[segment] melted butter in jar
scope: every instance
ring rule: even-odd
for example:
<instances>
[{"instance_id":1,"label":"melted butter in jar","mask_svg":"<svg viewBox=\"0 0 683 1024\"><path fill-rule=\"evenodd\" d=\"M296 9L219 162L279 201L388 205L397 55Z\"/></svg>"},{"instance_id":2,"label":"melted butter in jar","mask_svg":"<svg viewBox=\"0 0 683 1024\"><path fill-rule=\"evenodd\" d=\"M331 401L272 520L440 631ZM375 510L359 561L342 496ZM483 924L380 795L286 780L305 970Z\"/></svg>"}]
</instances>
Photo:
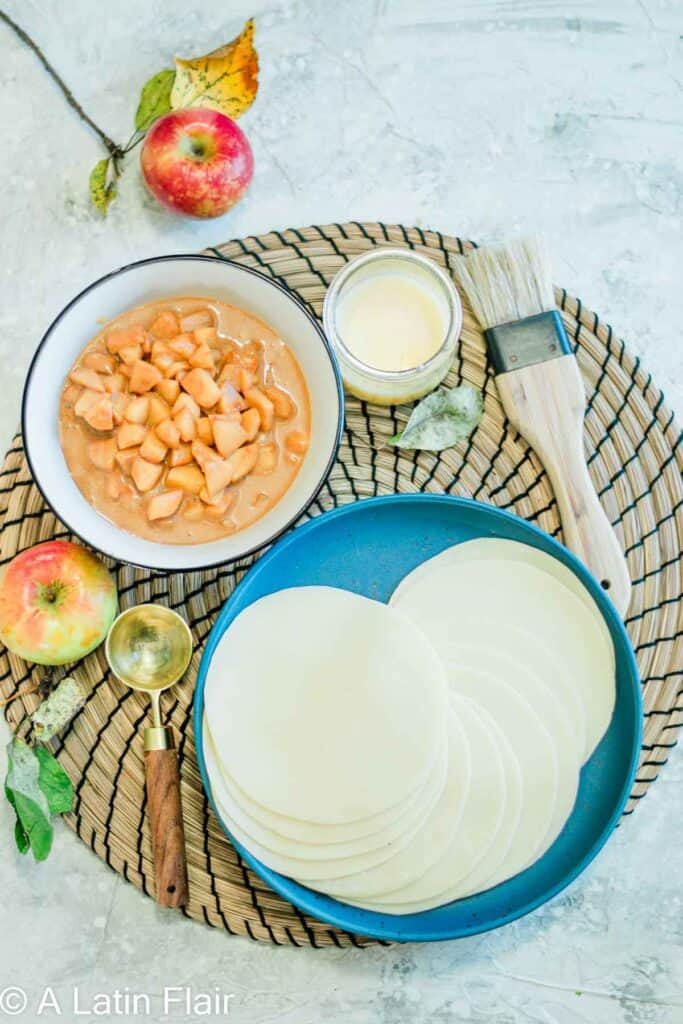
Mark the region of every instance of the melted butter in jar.
<instances>
[{"instance_id":1,"label":"melted butter in jar","mask_svg":"<svg viewBox=\"0 0 683 1024\"><path fill-rule=\"evenodd\" d=\"M445 376L452 363L462 323L462 309L457 290L445 272L431 261L408 250L378 249L353 260L337 275L326 295L323 313L325 330L338 359L345 386L354 395L379 404L394 404L413 400L433 390Z\"/></svg>"},{"instance_id":2,"label":"melted butter in jar","mask_svg":"<svg viewBox=\"0 0 683 1024\"><path fill-rule=\"evenodd\" d=\"M363 363L376 369L395 372L417 367L432 358L443 344L448 325L448 307L431 283L412 273L400 268L395 271L387 270L359 281L341 293L337 315L337 324L340 335L348 351Z\"/></svg>"}]
</instances>

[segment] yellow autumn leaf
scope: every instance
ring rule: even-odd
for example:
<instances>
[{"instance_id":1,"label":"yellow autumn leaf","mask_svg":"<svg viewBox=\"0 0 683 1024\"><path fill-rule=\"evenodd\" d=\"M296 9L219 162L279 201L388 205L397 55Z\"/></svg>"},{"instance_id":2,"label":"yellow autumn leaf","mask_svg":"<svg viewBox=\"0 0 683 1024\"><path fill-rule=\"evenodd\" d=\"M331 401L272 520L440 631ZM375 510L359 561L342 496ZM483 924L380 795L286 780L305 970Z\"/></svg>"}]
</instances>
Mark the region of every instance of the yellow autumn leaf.
<instances>
[{"instance_id":1,"label":"yellow autumn leaf","mask_svg":"<svg viewBox=\"0 0 683 1024\"><path fill-rule=\"evenodd\" d=\"M254 19L249 19L240 35L224 46L202 57L185 60L176 58L176 73L171 96L172 109L191 107L206 107L218 110L234 119L240 117L249 107L255 98L258 87L258 56L253 44L254 30Z\"/></svg>"}]
</instances>

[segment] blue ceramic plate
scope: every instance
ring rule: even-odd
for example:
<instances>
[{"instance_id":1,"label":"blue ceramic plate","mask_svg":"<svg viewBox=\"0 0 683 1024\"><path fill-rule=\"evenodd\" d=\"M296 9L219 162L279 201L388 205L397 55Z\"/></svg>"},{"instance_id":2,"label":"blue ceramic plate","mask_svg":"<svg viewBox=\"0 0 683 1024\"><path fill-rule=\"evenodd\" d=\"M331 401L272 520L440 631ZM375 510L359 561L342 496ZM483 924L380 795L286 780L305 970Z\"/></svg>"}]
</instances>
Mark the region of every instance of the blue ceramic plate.
<instances>
[{"instance_id":1,"label":"blue ceramic plate","mask_svg":"<svg viewBox=\"0 0 683 1024\"><path fill-rule=\"evenodd\" d=\"M495 536L522 542L547 552L573 570L592 594L604 616L615 645L617 673L617 701L610 728L582 772L576 807L560 836L543 857L524 872L491 890L426 912L396 916L362 910L317 893L265 867L240 844L231 840L245 860L270 887L303 911L344 930L392 941L425 941L457 938L496 928L537 908L574 880L598 853L617 823L632 787L640 746L642 714L639 678L634 657L624 626L602 589L576 558L552 538L520 518L484 504L446 495L391 495L357 502L315 518L285 536L253 566L221 611L206 644L199 671L194 707L195 740L202 781L216 814L204 760L202 726L206 675L215 647L233 620L243 609L264 595L296 585L333 585L386 602L401 578L418 564L451 545L474 538Z\"/></svg>"}]
</instances>

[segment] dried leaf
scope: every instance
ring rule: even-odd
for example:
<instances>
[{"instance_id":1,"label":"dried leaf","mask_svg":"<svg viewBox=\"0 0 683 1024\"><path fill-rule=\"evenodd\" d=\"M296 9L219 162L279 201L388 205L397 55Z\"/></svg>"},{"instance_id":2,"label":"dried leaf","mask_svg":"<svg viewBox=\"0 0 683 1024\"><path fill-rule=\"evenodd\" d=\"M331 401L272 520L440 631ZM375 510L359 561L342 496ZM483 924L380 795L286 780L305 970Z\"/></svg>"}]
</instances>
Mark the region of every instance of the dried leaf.
<instances>
[{"instance_id":1,"label":"dried leaf","mask_svg":"<svg viewBox=\"0 0 683 1024\"><path fill-rule=\"evenodd\" d=\"M89 183L90 196L93 203L103 216L106 216L108 207L115 197L116 193L116 189L114 183L108 180L109 167L111 158L104 158L97 163L90 174Z\"/></svg>"},{"instance_id":2,"label":"dried leaf","mask_svg":"<svg viewBox=\"0 0 683 1024\"><path fill-rule=\"evenodd\" d=\"M440 390L433 392L421 401L414 409L403 432L389 439L388 443L400 448L439 451L449 447L468 437L478 425L483 412L483 400L481 392L468 385L462 385L448 390Z\"/></svg>"},{"instance_id":3,"label":"dried leaf","mask_svg":"<svg viewBox=\"0 0 683 1024\"><path fill-rule=\"evenodd\" d=\"M175 70L165 69L156 74L146 82L142 89L140 101L135 116L135 127L137 131L142 132L146 131L154 121L171 110L171 92L175 78Z\"/></svg>"},{"instance_id":4,"label":"dried leaf","mask_svg":"<svg viewBox=\"0 0 683 1024\"><path fill-rule=\"evenodd\" d=\"M171 108L176 109L183 107L206 107L218 110L234 119L240 117L252 104L258 90L258 56L253 44L254 28L253 19L249 19L240 35L229 43L203 57L186 60L176 58L176 73L171 95Z\"/></svg>"}]
</instances>

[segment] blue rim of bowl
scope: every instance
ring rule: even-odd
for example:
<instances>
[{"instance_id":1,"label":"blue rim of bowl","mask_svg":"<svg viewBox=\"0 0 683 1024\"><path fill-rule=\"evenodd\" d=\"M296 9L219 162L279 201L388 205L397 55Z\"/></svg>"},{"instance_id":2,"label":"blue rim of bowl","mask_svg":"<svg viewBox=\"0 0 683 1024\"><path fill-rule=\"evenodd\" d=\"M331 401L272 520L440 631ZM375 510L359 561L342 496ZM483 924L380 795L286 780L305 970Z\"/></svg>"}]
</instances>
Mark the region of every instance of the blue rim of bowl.
<instances>
[{"instance_id":1,"label":"blue rim of bowl","mask_svg":"<svg viewBox=\"0 0 683 1024\"><path fill-rule=\"evenodd\" d=\"M606 592L576 556L545 531L511 512L471 499L442 494L393 494L365 499L336 508L303 524L263 555L248 571L224 604L204 644L193 700L193 725L196 755L203 787L218 822L237 852L263 881L300 910L332 926L348 931L349 925L341 922L334 908L362 916L353 926L353 932L384 941L407 942L430 942L462 938L494 930L520 918L542 906L578 878L602 849L617 825L629 797L638 767L642 736L642 700L639 683L640 677L633 649L624 624ZM615 809L597 838L575 866L541 894L500 915L493 924L482 923L459 929L456 935L444 928L430 932L407 931L399 924L407 918L421 916L416 913L408 915L385 915L349 905L318 892L266 867L245 847L231 836L214 801L206 768L203 746L204 691L208 664L224 631L223 624L231 605L247 584L252 572L275 559L283 548L301 537L301 531L310 532L323 520L341 517L358 506L373 506L383 503L408 503L417 499L422 502L446 503L463 508L476 507L494 520L508 520L523 524L531 533L550 543L551 554L572 569L594 598L603 617L620 635L633 685L630 690L636 706L638 726L633 741L629 766Z\"/></svg>"},{"instance_id":2,"label":"blue rim of bowl","mask_svg":"<svg viewBox=\"0 0 683 1024\"><path fill-rule=\"evenodd\" d=\"M184 573L202 571L238 561L264 549L285 535L315 500L328 477L336 460L344 429L345 415L345 403L342 379L336 357L323 330L315 317L296 294L283 284L254 269L224 257L180 253L148 258L124 265L97 279L80 291L57 315L44 333L33 355L26 375L21 402L21 429L25 455L32 478L45 502L72 534L91 547L117 562L125 561L91 542L63 517L44 491L34 469L26 436L27 396L32 375L40 354L57 325L84 296L109 280L143 266L180 260L224 264L261 279L284 294L301 309L318 334L329 359L335 378L338 402L338 418L334 445L323 473L309 496L287 523L261 543L242 552L229 560L224 559L181 568L159 570L156 566L138 562L125 562L140 568L171 573Z\"/></svg>"}]
</instances>

